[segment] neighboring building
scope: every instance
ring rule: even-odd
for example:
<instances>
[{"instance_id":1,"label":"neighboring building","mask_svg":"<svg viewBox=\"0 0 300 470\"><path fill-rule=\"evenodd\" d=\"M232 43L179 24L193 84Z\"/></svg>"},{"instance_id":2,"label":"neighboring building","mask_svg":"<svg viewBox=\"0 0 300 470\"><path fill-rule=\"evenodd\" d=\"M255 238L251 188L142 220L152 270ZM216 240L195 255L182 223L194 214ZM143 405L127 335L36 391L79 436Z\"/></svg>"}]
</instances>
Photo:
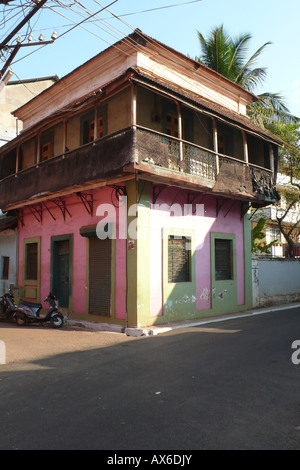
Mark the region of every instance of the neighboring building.
<instances>
[{"instance_id":1,"label":"neighboring building","mask_svg":"<svg viewBox=\"0 0 300 470\"><path fill-rule=\"evenodd\" d=\"M48 77L44 77L19 80L10 80L4 88L0 92L0 146L5 144L17 136L22 129L22 123L16 117L12 115L12 112L27 102L57 81L59 77L55 76Z\"/></svg>"},{"instance_id":2,"label":"neighboring building","mask_svg":"<svg viewBox=\"0 0 300 470\"><path fill-rule=\"evenodd\" d=\"M17 283L17 217L13 216L0 215L0 296L9 291L10 286L18 284Z\"/></svg>"},{"instance_id":3,"label":"neighboring building","mask_svg":"<svg viewBox=\"0 0 300 470\"><path fill-rule=\"evenodd\" d=\"M0 91L0 146L4 145L8 142L16 137L22 129L22 122L12 115L12 112L50 86L58 80L58 76L45 77L22 80L10 80ZM17 281L17 240L16 217L5 216L0 212L0 296L9 290L10 285L15 285Z\"/></svg>"},{"instance_id":4,"label":"neighboring building","mask_svg":"<svg viewBox=\"0 0 300 470\"><path fill-rule=\"evenodd\" d=\"M257 253L264 255L270 255L273 257L290 257L288 244L283 234L281 233L278 222L277 217L283 217L288 207L288 205L285 194L287 190L296 194L300 192L295 187L291 186L288 176L278 172L276 188L281 197L280 201L273 205L263 208L256 209L253 213L251 220L252 229L260 218L264 218L266 221L263 231L265 232L265 239L260 242L264 245L267 245L273 242L267 253ZM291 238L294 243L295 255L300 257L300 203L296 203L287 213L283 220L282 224L284 229L287 233L291 232Z\"/></svg>"},{"instance_id":5,"label":"neighboring building","mask_svg":"<svg viewBox=\"0 0 300 470\"><path fill-rule=\"evenodd\" d=\"M251 124L246 114L246 106L258 98L213 71L136 30L133 34L125 38L79 67L16 111L13 115L23 122L23 132L1 149L0 208L17 216L19 241L18 272L18 285L28 300L43 300L51 288L72 318L113 323L134 327L239 311L251 307L252 291L251 268L251 236L248 212L250 207L262 207L277 201L277 193L274 185L279 141L273 135Z\"/></svg>"}]
</instances>

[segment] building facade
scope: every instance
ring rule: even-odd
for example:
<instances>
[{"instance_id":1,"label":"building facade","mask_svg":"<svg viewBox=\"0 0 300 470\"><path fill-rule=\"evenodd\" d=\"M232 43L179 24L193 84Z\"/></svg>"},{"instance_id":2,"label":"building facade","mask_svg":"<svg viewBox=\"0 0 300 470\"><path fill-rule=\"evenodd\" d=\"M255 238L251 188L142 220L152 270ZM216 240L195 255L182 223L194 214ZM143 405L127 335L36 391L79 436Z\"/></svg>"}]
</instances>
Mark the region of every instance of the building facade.
<instances>
[{"instance_id":1,"label":"building facade","mask_svg":"<svg viewBox=\"0 0 300 470\"><path fill-rule=\"evenodd\" d=\"M260 242L262 246L271 245L266 252L258 252L258 255L289 258L295 256L300 257L300 210L299 197L298 180L295 181L295 185L290 184L290 176L278 172L276 186L277 190L280 195L280 199L275 205L271 205L267 207L255 209L251 217L251 224L253 229L260 218L265 219L265 224L263 230L265 234L265 238ZM289 245L282 231L292 240L293 244L292 248L294 252L291 257ZM279 220L282 226L280 230Z\"/></svg>"},{"instance_id":2,"label":"building facade","mask_svg":"<svg viewBox=\"0 0 300 470\"><path fill-rule=\"evenodd\" d=\"M29 79L17 80L11 80L0 90L0 146L5 144L17 136L22 129L22 122L12 115L13 111L18 108L50 86L58 80L58 76L50 76L48 77L41 77Z\"/></svg>"},{"instance_id":3,"label":"building facade","mask_svg":"<svg viewBox=\"0 0 300 470\"><path fill-rule=\"evenodd\" d=\"M246 108L256 97L216 73L136 30L130 35L79 67L16 111L15 116L23 122L23 132L1 149L0 208L18 219L18 287L26 299L40 301L53 289L61 306L72 318L119 324L130 327L158 324L238 311L251 307L251 233L248 212L251 207L263 207L277 200L275 185L278 146L280 142L271 134L251 124L246 114Z\"/></svg>"}]
</instances>

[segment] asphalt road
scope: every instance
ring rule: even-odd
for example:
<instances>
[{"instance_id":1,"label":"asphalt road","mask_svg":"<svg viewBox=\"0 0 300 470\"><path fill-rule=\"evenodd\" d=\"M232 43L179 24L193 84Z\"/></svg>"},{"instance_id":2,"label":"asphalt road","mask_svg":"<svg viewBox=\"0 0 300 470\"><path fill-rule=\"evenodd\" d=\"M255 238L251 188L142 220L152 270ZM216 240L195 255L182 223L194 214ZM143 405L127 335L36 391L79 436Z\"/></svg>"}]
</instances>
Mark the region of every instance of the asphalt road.
<instances>
[{"instance_id":1,"label":"asphalt road","mask_svg":"<svg viewBox=\"0 0 300 470\"><path fill-rule=\"evenodd\" d=\"M39 327L23 329L0 324L0 338L6 342L8 363L0 366L0 449L46 449L131 451L148 450L164 452L171 450L180 452L205 449L300 449L300 365L292 363L292 343L300 338L300 308L225 321L204 326L178 330L151 337L130 338L121 334L48 329Z\"/></svg>"}]
</instances>

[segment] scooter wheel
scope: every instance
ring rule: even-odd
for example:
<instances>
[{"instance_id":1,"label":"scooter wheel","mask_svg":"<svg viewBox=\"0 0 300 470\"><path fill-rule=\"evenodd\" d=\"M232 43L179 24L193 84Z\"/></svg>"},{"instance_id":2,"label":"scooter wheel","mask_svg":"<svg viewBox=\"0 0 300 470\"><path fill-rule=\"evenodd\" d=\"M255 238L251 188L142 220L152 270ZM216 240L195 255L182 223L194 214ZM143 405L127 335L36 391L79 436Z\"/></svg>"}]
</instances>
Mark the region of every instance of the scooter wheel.
<instances>
[{"instance_id":1,"label":"scooter wheel","mask_svg":"<svg viewBox=\"0 0 300 470\"><path fill-rule=\"evenodd\" d=\"M52 326L55 328L59 328L63 326L64 322L62 315L58 314L52 316L50 321Z\"/></svg>"},{"instance_id":2,"label":"scooter wheel","mask_svg":"<svg viewBox=\"0 0 300 470\"><path fill-rule=\"evenodd\" d=\"M25 323L25 319L21 316L17 316L16 318L16 322L18 326L23 326Z\"/></svg>"}]
</instances>

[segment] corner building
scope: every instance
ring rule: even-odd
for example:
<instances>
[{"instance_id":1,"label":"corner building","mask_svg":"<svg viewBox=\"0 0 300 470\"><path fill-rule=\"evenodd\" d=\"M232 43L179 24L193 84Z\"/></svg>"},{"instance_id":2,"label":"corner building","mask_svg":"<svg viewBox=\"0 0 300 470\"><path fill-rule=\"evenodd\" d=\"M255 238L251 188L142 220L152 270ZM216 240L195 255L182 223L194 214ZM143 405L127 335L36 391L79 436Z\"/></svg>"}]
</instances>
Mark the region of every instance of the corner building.
<instances>
[{"instance_id":1,"label":"corner building","mask_svg":"<svg viewBox=\"0 0 300 470\"><path fill-rule=\"evenodd\" d=\"M0 208L18 219L18 283L16 291L23 298L33 301L42 301L50 290L54 291L62 309L74 319L118 324L129 327L146 326L240 311L251 307L251 239L249 210L275 203L278 196L275 188L279 141L270 133L253 125L246 114L246 106L259 98L214 72L137 30L73 71L13 113L23 124L23 130L17 137L1 148Z\"/></svg>"}]
</instances>

